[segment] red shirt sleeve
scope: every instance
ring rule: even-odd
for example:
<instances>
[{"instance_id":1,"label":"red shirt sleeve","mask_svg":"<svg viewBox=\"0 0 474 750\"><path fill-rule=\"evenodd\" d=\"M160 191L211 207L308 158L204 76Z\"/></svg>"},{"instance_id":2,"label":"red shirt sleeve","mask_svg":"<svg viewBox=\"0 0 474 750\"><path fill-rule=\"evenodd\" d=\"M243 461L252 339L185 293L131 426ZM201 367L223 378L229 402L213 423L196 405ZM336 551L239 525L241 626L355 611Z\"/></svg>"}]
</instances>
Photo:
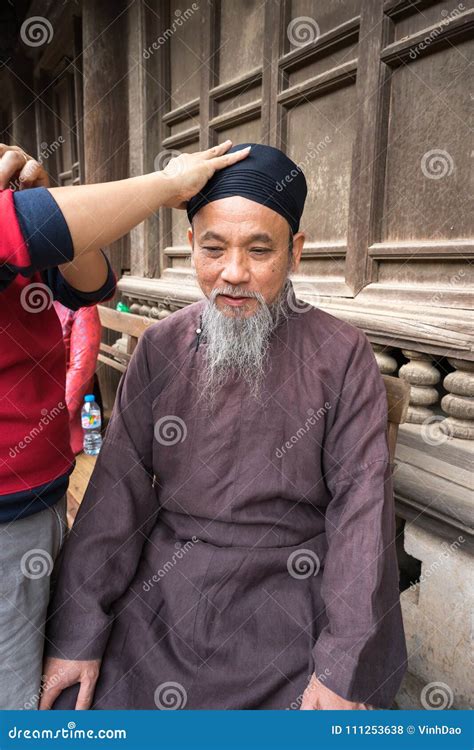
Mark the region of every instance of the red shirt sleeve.
<instances>
[{"instance_id":1,"label":"red shirt sleeve","mask_svg":"<svg viewBox=\"0 0 474 750\"><path fill-rule=\"evenodd\" d=\"M0 291L6 287L18 273L27 278L39 271L44 271L73 260L74 250L69 229L61 210L49 191L44 188L34 188L23 191L0 190Z\"/></svg>"},{"instance_id":2,"label":"red shirt sleeve","mask_svg":"<svg viewBox=\"0 0 474 750\"><path fill-rule=\"evenodd\" d=\"M28 268L31 264L29 252L20 227L13 199L13 191L8 189L0 191L0 281L5 277L9 278L12 271L15 275L22 269Z\"/></svg>"}]
</instances>

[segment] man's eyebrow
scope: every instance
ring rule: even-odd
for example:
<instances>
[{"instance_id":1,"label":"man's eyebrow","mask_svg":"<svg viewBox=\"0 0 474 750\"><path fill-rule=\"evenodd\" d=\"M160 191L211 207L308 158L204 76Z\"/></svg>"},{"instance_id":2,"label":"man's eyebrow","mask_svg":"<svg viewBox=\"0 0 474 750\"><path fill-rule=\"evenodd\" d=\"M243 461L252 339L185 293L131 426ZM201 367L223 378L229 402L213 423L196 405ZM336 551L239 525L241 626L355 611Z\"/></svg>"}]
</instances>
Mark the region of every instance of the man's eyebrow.
<instances>
[{"instance_id":1,"label":"man's eyebrow","mask_svg":"<svg viewBox=\"0 0 474 750\"><path fill-rule=\"evenodd\" d=\"M273 242L271 236L266 233L254 233L247 238L247 244L249 244L253 242L261 242L267 244L272 244Z\"/></svg>"},{"instance_id":2,"label":"man's eyebrow","mask_svg":"<svg viewBox=\"0 0 474 750\"><path fill-rule=\"evenodd\" d=\"M267 244L272 244L273 242L271 236L266 233L259 232L248 236L245 240L245 244L250 244L254 242L261 242ZM215 240L227 245L227 240L223 237L217 233L211 230L208 230L202 234L199 239L200 244L208 240Z\"/></svg>"},{"instance_id":3,"label":"man's eyebrow","mask_svg":"<svg viewBox=\"0 0 474 750\"><path fill-rule=\"evenodd\" d=\"M227 244L227 240L223 237L217 233L210 230L208 230L201 235L199 239L199 243L201 244L206 241L209 240L214 240Z\"/></svg>"}]
</instances>

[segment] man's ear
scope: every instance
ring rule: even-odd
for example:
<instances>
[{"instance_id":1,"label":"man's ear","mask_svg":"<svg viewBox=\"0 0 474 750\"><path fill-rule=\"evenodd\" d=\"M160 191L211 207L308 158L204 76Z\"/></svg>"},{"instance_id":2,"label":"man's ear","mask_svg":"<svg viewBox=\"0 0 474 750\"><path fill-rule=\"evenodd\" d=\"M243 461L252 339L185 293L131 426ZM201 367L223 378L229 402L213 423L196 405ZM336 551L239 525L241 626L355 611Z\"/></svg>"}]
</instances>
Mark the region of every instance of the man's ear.
<instances>
[{"instance_id":1,"label":"man's ear","mask_svg":"<svg viewBox=\"0 0 474 750\"><path fill-rule=\"evenodd\" d=\"M192 227L189 227L187 231L187 239L191 249L191 267L194 268L194 249L193 236L193 232Z\"/></svg>"},{"instance_id":2,"label":"man's ear","mask_svg":"<svg viewBox=\"0 0 474 750\"><path fill-rule=\"evenodd\" d=\"M305 240L306 237L304 232L301 231L293 235L293 260L291 272L295 272L298 267L300 262Z\"/></svg>"}]
</instances>

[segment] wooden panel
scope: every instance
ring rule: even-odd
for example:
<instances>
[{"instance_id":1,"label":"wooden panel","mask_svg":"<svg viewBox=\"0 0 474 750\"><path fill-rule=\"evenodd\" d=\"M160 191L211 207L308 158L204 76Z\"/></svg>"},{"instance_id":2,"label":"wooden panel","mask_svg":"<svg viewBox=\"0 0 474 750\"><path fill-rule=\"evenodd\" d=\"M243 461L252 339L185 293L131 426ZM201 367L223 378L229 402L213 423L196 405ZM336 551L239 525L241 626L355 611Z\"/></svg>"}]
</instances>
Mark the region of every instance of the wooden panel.
<instances>
[{"instance_id":1,"label":"wooden panel","mask_svg":"<svg viewBox=\"0 0 474 750\"><path fill-rule=\"evenodd\" d=\"M166 20L166 27L161 33L159 41L164 40L159 55L169 54L170 64L170 90L171 108L175 108L195 98L199 91L201 62L200 55L200 11L194 11L190 3L183 12L183 4L177 0L171 0L169 16Z\"/></svg>"},{"instance_id":2,"label":"wooden panel","mask_svg":"<svg viewBox=\"0 0 474 750\"><path fill-rule=\"evenodd\" d=\"M340 45L339 49L323 56L319 56L310 62L306 62L304 66L291 71L288 75L287 80L288 87L299 84L308 79L324 73L357 57L358 46L357 42Z\"/></svg>"},{"instance_id":3,"label":"wooden panel","mask_svg":"<svg viewBox=\"0 0 474 750\"><path fill-rule=\"evenodd\" d=\"M464 10L469 7L469 2L462 3L457 0L442 0L439 2L435 2L431 4L425 3L416 8L408 8L402 13L394 15L395 27L395 40L398 41L408 36L426 29L429 27L436 27L427 34L425 43L429 45L438 35L441 30L445 28L461 15Z\"/></svg>"},{"instance_id":4,"label":"wooden panel","mask_svg":"<svg viewBox=\"0 0 474 750\"><path fill-rule=\"evenodd\" d=\"M356 103L354 86L348 86L304 103L289 111L287 118L287 131L288 155L304 168L308 186L308 195L301 223L307 234L308 241L329 242L346 239L347 233L348 207L350 185L353 133L353 115Z\"/></svg>"},{"instance_id":5,"label":"wooden panel","mask_svg":"<svg viewBox=\"0 0 474 750\"><path fill-rule=\"evenodd\" d=\"M382 235L382 240L451 239L467 237L472 231L472 217L468 209L470 197L466 190L470 177L472 144L469 126L470 99L464 93L470 89L469 58L469 42L462 42L455 48L449 46L397 68L392 75L391 98Z\"/></svg>"},{"instance_id":6,"label":"wooden panel","mask_svg":"<svg viewBox=\"0 0 474 750\"><path fill-rule=\"evenodd\" d=\"M219 142L228 138L233 140L234 144L249 142L259 142L261 125L260 120L254 119L254 120L235 125L234 127L223 129L219 134Z\"/></svg>"},{"instance_id":7,"label":"wooden panel","mask_svg":"<svg viewBox=\"0 0 474 750\"><path fill-rule=\"evenodd\" d=\"M244 89L236 93L232 92L228 97L224 97L220 100L216 102L217 115L222 115L261 99L262 88L260 82L246 85Z\"/></svg>"},{"instance_id":8,"label":"wooden panel","mask_svg":"<svg viewBox=\"0 0 474 750\"><path fill-rule=\"evenodd\" d=\"M289 48L294 48L314 34L323 35L342 23L358 15L362 4L362 0L319 0L315 2L311 0L291 0L291 17L292 27L287 30Z\"/></svg>"},{"instance_id":9,"label":"wooden panel","mask_svg":"<svg viewBox=\"0 0 474 750\"><path fill-rule=\"evenodd\" d=\"M395 283L409 286L421 282L431 289L437 288L439 296L445 288L458 293L474 284L474 265L467 264L464 258L460 255L459 260L441 261L423 261L412 255L403 260L393 261L384 260L379 266L378 281L382 283Z\"/></svg>"},{"instance_id":10,"label":"wooden panel","mask_svg":"<svg viewBox=\"0 0 474 750\"><path fill-rule=\"evenodd\" d=\"M220 84L229 81L246 70L262 65L262 55L264 31L263 21L264 15L264 3L260 0L241 0L237 3L233 0L221 0L220 7L220 32L218 42L218 80Z\"/></svg>"}]
</instances>

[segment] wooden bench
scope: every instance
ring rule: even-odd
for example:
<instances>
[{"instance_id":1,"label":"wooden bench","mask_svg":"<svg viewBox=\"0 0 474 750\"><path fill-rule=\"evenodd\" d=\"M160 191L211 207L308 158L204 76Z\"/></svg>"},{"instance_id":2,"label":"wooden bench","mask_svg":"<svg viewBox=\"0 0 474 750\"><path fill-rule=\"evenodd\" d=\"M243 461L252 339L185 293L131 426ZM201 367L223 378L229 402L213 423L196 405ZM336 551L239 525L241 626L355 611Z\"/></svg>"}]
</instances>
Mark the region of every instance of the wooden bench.
<instances>
[{"instance_id":1,"label":"wooden bench","mask_svg":"<svg viewBox=\"0 0 474 750\"><path fill-rule=\"evenodd\" d=\"M121 312L102 306L98 306L99 314L102 326L106 329L121 333L125 340L123 347L101 343L98 360L124 374L141 335L154 321L134 314ZM388 407L388 430L387 434L392 470L395 462L395 451L399 425L405 421L408 408L410 389L409 384L397 377L382 375L386 390ZM95 464L96 458L81 453L76 458L76 467L71 476L68 494L68 515L72 521L82 500Z\"/></svg>"},{"instance_id":2,"label":"wooden bench","mask_svg":"<svg viewBox=\"0 0 474 750\"><path fill-rule=\"evenodd\" d=\"M83 498L96 462L97 457L87 455L82 452L76 456L76 465L70 477L69 485L67 493L67 516L68 526L71 527Z\"/></svg>"},{"instance_id":3,"label":"wooden bench","mask_svg":"<svg viewBox=\"0 0 474 750\"><path fill-rule=\"evenodd\" d=\"M121 312L99 305L98 308L101 325L105 329L120 333L126 340L125 350L122 350L120 346L101 343L98 358L99 361L118 370L123 373L126 369L132 355L142 334L152 323L157 322L148 318L130 313Z\"/></svg>"},{"instance_id":4,"label":"wooden bench","mask_svg":"<svg viewBox=\"0 0 474 750\"><path fill-rule=\"evenodd\" d=\"M382 375L387 395L388 415L388 442L391 464L393 469L395 462L395 452L399 425L405 421L408 410L410 394L410 387L408 383L400 378L384 375Z\"/></svg>"}]
</instances>

